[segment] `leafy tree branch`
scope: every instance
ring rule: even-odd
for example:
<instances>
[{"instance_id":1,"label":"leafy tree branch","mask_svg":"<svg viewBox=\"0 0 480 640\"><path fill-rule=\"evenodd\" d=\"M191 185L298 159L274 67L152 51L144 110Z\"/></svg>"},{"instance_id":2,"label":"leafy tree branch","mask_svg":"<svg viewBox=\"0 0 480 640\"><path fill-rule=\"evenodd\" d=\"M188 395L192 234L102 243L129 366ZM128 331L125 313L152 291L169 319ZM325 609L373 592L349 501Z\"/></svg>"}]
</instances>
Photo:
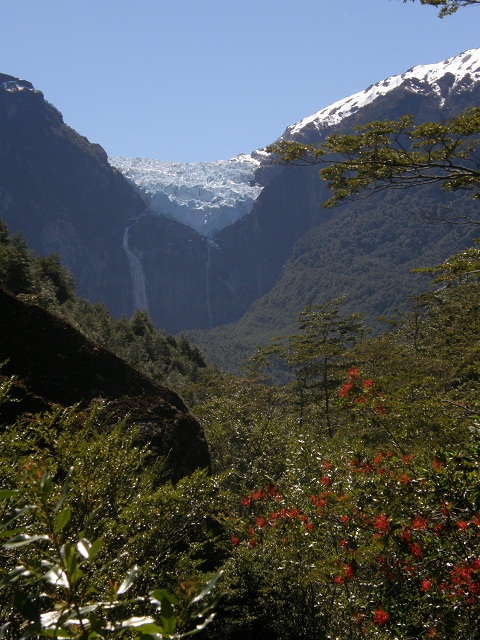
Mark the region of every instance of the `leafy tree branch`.
<instances>
[{"instance_id":1,"label":"leafy tree branch","mask_svg":"<svg viewBox=\"0 0 480 640\"><path fill-rule=\"evenodd\" d=\"M474 199L479 197L480 181L480 158L479 145L480 123L480 107L469 109L445 123L426 122L415 126L412 116L404 116L396 120L377 121L355 128L353 134L347 135L331 134L318 146L301 144L296 142L281 141L267 148L270 152L278 154L280 161L300 165L321 164L320 174L334 194L323 206L331 207L359 196L388 189L403 189L426 184L440 183L444 188L454 191L461 189L472 190Z\"/></svg>"},{"instance_id":2,"label":"leafy tree branch","mask_svg":"<svg viewBox=\"0 0 480 640\"><path fill-rule=\"evenodd\" d=\"M439 8L439 17L442 18L446 16L454 13L460 8L472 6L480 6L480 0L420 0L421 5L430 5ZM408 0L403 0L405 4ZM410 1L415 2L415 0Z\"/></svg>"}]
</instances>

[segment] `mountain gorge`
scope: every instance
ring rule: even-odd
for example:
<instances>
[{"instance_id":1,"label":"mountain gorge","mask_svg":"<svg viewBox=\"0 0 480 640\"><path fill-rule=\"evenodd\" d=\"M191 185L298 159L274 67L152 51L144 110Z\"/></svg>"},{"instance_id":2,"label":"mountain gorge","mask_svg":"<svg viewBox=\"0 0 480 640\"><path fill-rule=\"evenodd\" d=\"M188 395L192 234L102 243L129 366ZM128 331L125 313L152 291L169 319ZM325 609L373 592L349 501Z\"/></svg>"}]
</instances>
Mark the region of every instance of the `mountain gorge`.
<instances>
[{"instance_id":1,"label":"mountain gorge","mask_svg":"<svg viewBox=\"0 0 480 640\"><path fill-rule=\"evenodd\" d=\"M440 261L470 244L475 231L452 224L434 224L436 217L453 218L456 212L474 212L470 199L429 187L410 193L383 194L329 211L318 205L329 197L326 187L319 179L317 167L279 166L264 152L196 166L135 159L111 158L65 125L61 115L31 84L5 75L0 76L0 212L11 231L22 231L32 249L40 253L58 252L75 277L79 293L94 301L103 301L115 315L130 314L136 308L146 308L157 326L171 332L187 331L209 356L228 368L261 339L291 328L300 309L308 303L322 302L345 293L349 309L366 312L372 326L379 315L391 313L411 294L425 286L424 280L409 273L412 268ZM281 139L317 144L332 132L344 133L370 121L412 114L416 122L444 120L480 102L480 50L473 50L437 64L416 67L401 75L390 78L288 127Z\"/></svg>"}]
</instances>

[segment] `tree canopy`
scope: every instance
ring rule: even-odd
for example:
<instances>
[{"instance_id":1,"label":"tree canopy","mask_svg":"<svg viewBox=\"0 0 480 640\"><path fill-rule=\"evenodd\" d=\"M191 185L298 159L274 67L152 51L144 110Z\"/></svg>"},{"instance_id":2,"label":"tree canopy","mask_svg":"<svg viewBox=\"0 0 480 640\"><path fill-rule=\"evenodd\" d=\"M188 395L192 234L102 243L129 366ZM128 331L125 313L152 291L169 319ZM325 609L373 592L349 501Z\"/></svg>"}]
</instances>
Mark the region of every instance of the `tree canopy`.
<instances>
[{"instance_id":1,"label":"tree canopy","mask_svg":"<svg viewBox=\"0 0 480 640\"><path fill-rule=\"evenodd\" d=\"M440 9L439 13L439 17L443 17L455 13L460 7L476 6L480 5L480 0L420 0L421 5L429 5L437 7ZM405 4L408 0L403 0ZM415 0L410 1L415 2Z\"/></svg>"},{"instance_id":2,"label":"tree canopy","mask_svg":"<svg viewBox=\"0 0 480 640\"><path fill-rule=\"evenodd\" d=\"M286 162L298 164L321 164L320 176L326 180L333 193L333 197L324 204L328 207L349 200L359 195L392 188L401 189L424 184L438 183L450 190L466 189L472 191L475 198L479 197L480 181L480 159L478 152L480 129L480 107L468 109L445 123L428 122L415 125L412 116L403 116L397 120L378 121L356 127L350 135L331 134L318 146L288 141L281 141L269 147L269 151L276 153Z\"/></svg>"}]
</instances>

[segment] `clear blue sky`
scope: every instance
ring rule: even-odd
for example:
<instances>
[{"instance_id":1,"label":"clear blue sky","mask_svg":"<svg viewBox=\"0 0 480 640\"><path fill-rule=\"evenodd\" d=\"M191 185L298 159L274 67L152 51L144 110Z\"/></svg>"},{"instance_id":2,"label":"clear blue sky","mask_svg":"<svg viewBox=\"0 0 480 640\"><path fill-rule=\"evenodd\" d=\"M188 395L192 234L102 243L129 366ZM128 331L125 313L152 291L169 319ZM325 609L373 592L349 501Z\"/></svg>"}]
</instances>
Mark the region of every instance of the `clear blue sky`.
<instances>
[{"instance_id":1,"label":"clear blue sky","mask_svg":"<svg viewBox=\"0 0 480 640\"><path fill-rule=\"evenodd\" d=\"M414 65L436 62L480 46L480 8L467 8L450 17L439 20L435 8L392 0L193 0L0 0L0 72L30 80L63 114L66 123L93 142L101 144L109 155L138 156L177 161L220 160L267 145L281 135L286 127L328 105L389 76L401 73Z\"/></svg>"}]
</instances>

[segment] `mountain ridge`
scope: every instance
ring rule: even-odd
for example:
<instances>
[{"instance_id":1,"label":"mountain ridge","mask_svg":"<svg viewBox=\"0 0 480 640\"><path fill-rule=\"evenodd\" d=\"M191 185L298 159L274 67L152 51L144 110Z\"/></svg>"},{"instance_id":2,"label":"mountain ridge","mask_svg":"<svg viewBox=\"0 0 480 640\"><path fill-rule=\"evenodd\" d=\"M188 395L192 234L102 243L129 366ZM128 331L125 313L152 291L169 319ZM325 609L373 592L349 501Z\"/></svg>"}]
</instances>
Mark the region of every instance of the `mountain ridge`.
<instances>
[{"instance_id":1,"label":"mountain ridge","mask_svg":"<svg viewBox=\"0 0 480 640\"><path fill-rule=\"evenodd\" d=\"M105 151L67 127L60 115L37 90L25 90L10 76L5 76L0 86L0 210L11 231L23 231L31 248L40 253L58 252L77 280L78 292L93 301L103 301L115 315L130 315L136 307L147 309L156 326L172 333L234 324L258 306L263 297L270 294L292 266L292 252L306 234L317 234L319 241L325 224L344 235L340 220L348 219L348 234L353 233L357 217L353 209L349 219L318 206L329 194L315 167L305 168L273 164L266 154L257 155L254 173L240 187L254 202L245 215L233 216L225 227L221 224L211 233L205 234L170 216L167 210L152 211L138 189L121 172L109 165ZM413 83L408 71L384 86L390 90L367 94L376 97L353 112L351 101L343 119L332 127L319 129L310 116L295 133L300 142L318 143L327 132L349 133L358 124L411 113L418 121L446 119L473 105L480 104L480 82L476 62L480 54L480 48L449 59L448 64L414 66L434 78L441 90ZM426 208L455 206L431 191ZM194 180L200 203L215 200L215 188L207 195ZM316 296L298 292L299 300L288 309L320 296L315 284ZM399 226L407 224L400 200L395 206ZM321 277L336 280L335 255L329 276L326 270ZM458 75L438 71L456 67ZM465 82L460 81L459 69L465 70ZM335 293L330 284L324 288Z\"/></svg>"}]
</instances>

